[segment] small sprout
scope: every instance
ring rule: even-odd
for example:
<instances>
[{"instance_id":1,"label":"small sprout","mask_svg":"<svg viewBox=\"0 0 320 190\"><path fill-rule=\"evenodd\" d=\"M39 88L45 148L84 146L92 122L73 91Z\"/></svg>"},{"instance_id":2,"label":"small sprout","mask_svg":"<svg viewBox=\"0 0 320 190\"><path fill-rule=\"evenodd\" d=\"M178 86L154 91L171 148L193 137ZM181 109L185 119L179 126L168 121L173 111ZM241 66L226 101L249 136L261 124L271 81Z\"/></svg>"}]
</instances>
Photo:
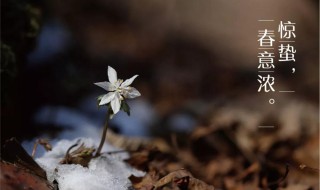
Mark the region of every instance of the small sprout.
<instances>
[{"instance_id":1,"label":"small sprout","mask_svg":"<svg viewBox=\"0 0 320 190\"><path fill-rule=\"evenodd\" d=\"M88 164L93 157L93 152L96 150L93 148L85 147L83 143L75 150L74 151L70 153L70 152L74 147L78 146L78 142L70 147L69 148L66 153L65 157L60 162L60 164L79 164L87 168Z\"/></svg>"}]
</instances>

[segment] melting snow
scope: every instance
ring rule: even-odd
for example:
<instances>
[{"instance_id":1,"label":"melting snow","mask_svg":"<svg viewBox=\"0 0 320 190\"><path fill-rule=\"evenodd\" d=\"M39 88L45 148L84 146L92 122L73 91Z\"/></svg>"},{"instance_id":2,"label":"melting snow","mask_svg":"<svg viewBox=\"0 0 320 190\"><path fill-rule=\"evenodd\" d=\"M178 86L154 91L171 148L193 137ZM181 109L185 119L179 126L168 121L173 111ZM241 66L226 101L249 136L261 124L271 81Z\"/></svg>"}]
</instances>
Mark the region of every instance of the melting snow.
<instances>
[{"instance_id":1,"label":"melting snow","mask_svg":"<svg viewBox=\"0 0 320 190\"><path fill-rule=\"evenodd\" d=\"M104 154L97 158L92 159L89 164L88 168L73 164L69 165L62 165L58 163L64 156L68 148L77 142L78 138L73 140L62 140L53 145L53 150L44 154L45 155L35 160L46 170L47 174L48 180L52 182L55 180L59 183L59 190L115 190L126 190L130 188L131 184L128 178L131 175L142 176L146 173L135 169L126 164L123 160L128 157L128 153ZM98 142L92 139L86 138L81 138L81 141L88 147L95 146L97 148ZM111 151L116 149L106 143L102 152Z\"/></svg>"}]
</instances>

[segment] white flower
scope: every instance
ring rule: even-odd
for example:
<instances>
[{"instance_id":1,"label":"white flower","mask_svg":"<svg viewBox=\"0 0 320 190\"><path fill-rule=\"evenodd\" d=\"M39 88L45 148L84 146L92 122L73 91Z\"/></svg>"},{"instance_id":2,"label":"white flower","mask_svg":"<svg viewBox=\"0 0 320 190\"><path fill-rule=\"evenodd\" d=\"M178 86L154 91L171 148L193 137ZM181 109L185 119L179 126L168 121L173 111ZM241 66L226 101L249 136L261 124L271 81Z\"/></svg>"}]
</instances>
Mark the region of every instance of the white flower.
<instances>
[{"instance_id":1,"label":"white flower","mask_svg":"<svg viewBox=\"0 0 320 190\"><path fill-rule=\"evenodd\" d=\"M133 98L137 97L141 95L139 91L133 87L128 86L131 85L134 80L139 75L135 75L129 79L128 79L123 82L123 80L117 78L117 73L112 67L108 66L108 74L109 82L106 82L108 81L93 83L96 85L108 91L108 93L102 96L99 105L104 105L110 103L114 114L115 114L120 111L121 105L121 101L125 98Z\"/></svg>"}]
</instances>

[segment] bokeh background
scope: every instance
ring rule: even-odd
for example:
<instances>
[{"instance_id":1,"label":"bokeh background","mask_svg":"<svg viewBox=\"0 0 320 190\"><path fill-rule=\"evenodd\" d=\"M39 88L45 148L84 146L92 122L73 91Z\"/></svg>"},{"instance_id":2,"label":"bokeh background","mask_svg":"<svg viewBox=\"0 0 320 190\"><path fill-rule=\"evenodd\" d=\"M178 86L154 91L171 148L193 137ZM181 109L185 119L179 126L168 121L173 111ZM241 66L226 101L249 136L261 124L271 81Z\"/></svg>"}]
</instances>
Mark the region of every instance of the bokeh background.
<instances>
[{"instance_id":1,"label":"bokeh background","mask_svg":"<svg viewBox=\"0 0 320 190\"><path fill-rule=\"evenodd\" d=\"M122 113L116 116L110 127L115 131L128 136L165 136L172 131L184 133L190 132L197 126L210 126L214 120L223 118L225 114L217 115L216 111L222 108L235 106L238 110L254 110L254 114L268 112L264 124L277 125L282 122L279 115L289 103L294 111L285 122L309 128L293 119L306 113L304 107L312 110L310 115L317 115L319 100L319 2L315 0L263 1L183 0L170 1L156 0L124 1L99 0L90 2L81 0L57 1L36 1L6 0L1 3L2 14L1 21L1 141L13 136L21 140L25 140L44 135L54 139L62 131L67 129L69 137L91 133L82 128L89 123L101 129L105 114L105 109L97 109L96 97L105 92L92 83L107 80L107 66L110 65L118 71L118 76L125 79L135 74L140 74L133 85L142 92L142 97L130 102L133 116L129 117ZM296 73L292 74L289 65L281 63L276 66L276 89L296 90L291 94L267 93L257 93L258 85L257 78L258 49L257 34L259 29L270 28L277 30L278 22L289 20L296 23L296 41L294 45L297 50L295 63ZM258 19L275 19L273 23L260 23ZM275 98L276 102L273 106L267 102L271 98ZM312 128L317 131L317 122L315 118ZM239 113L235 113L232 117L239 118ZM252 114L250 118L261 118ZM84 132L77 134L76 130Z\"/></svg>"},{"instance_id":2,"label":"bokeh background","mask_svg":"<svg viewBox=\"0 0 320 190\"><path fill-rule=\"evenodd\" d=\"M30 154L35 138L44 137L54 143L61 139L70 139L85 137L99 140L107 108L98 109L96 98L106 92L92 83L107 80L107 67L111 66L116 69L119 78L126 79L134 75L140 74L133 84L143 96L128 102L131 108L131 117L121 112L110 121L110 126L114 133L124 136L107 137L112 144L120 138L124 149L129 150L128 146L144 145L141 139L146 137L148 145L156 146L161 150L160 159L148 160L145 168L139 168L151 172L155 169L161 177L180 168L186 168L197 178L220 189L242 190L272 187L271 189L288 190L319 189L319 0L272 0L264 1L248 0L244 1L230 0L150 0L128 1L97 0L93 1L77 0L50 0L46 1L2 0L1 8L1 143L11 137L17 137ZM296 23L296 38L293 45L297 51L294 63L275 63L275 88L277 92L271 93L257 92L259 87L258 78L258 30L269 29L277 30L280 21L290 21ZM154 150L134 151L131 163L134 166L140 154L154 155ZM289 176L281 183L272 183L283 178L288 162L290 166ZM293 90L295 93L279 93L278 90ZM275 22L257 22L261 19L271 19ZM277 48L281 43L275 42L275 54L278 58ZM271 97L275 100L275 104L268 104ZM270 126L274 128L259 128L259 126ZM39 148L36 157L44 150ZM14 155L16 150L10 150Z\"/></svg>"}]
</instances>

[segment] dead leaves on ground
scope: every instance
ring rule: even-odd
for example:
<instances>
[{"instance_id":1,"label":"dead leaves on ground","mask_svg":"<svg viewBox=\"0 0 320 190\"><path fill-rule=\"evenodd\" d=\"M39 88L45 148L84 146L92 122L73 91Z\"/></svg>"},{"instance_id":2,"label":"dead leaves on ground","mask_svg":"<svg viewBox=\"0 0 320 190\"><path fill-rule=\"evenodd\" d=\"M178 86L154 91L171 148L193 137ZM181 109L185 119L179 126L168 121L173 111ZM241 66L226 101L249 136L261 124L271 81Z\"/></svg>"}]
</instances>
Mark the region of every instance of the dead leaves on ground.
<instances>
[{"instance_id":1,"label":"dead leaves on ground","mask_svg":"<svg viewBox=\"0 0 320 190\"><path fill-rule=\"evenodd\" d=\"M52 185L44 179L38 176L33 174L34 173L30 171L23 168L18 167L12 164L3 162L1 160L0 164L1 166L0 185L1 189L8 190L22 190L26 189L31 190L52 190L54 189Z\"/></svg>"},{"instance_id":2,"label":"dead leaves on ground","mask_svg":"<svg viewBox=\"0 0 320 190\"><path fill-rule=\"evenodd\" d=\"M20 144L15 138L11 138L11 139L7 141L3 144L1 152L1 160L0 164L1 168L0 177L0 187L6 190L22 190L26 189L33 190L53 190L55 185L50 184L47 180L46 173L33 159L24 149Z\"/></svg>"},{"instance_id":3,"label":"dead leaves on ground","mask_svg":"<svg viewBox=\"0 0 320 190\"><path fill-rule=\"evenodd\" d=\"M155 171L150 172L145 176L143 178L139 178L132 176L129 178L132 182L135 189L142 190L153 190L166 189L181 190L179 189L188 190L214 190L213 186L209 185L202 181L193 177L191 173L186 170L182 169L176 171L174 171L159 179L159 175L157 175Z\"/></svg>"},{"instance_id":4,"label":"dead leaves on ground","mask_svg":"<svg viewBox=\"0 0 320 190\"><path fill-rule=\"evenodd\" d=\"M187 136L177 134L176 142L168 138L167 142L170 149L164 153L156 149L139 147L140 149L131 153L131 158L127 161L132 165L148 173L142 178L130 177L135 189L142 190L158 189L203 190L213 188L221 190L310 190L319 190L319 144L318 121L315 115L314 107L303 102L287 101L283 100L284 104L275 106L268 110L263 110L260 105L248 102L244 102L215 108L214 112L208 114L206 124L196 128L192 133ZM259 129L257 126L269 123L275 124L275 129Z\"/></svg>"}]
</instances>

